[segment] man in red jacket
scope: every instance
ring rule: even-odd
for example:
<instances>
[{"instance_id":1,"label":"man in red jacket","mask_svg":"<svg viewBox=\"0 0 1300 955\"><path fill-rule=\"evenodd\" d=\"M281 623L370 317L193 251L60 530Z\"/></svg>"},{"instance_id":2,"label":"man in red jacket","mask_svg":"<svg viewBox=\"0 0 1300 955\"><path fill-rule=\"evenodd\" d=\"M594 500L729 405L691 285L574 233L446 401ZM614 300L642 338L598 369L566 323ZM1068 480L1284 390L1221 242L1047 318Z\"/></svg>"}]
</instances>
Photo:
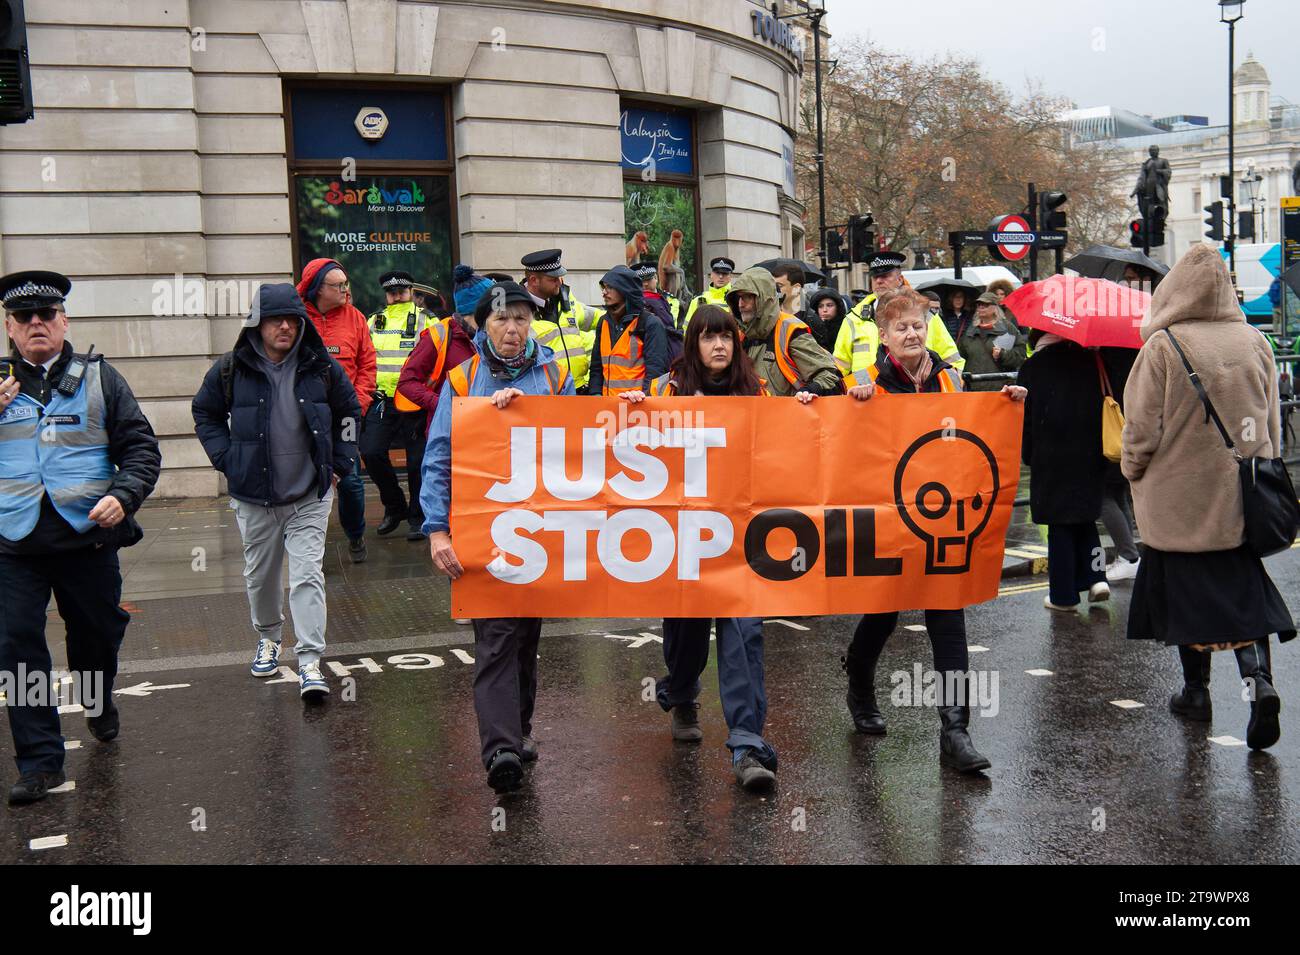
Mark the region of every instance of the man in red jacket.
<instances>
[{"instance_id":1,"label":"man in red jacket","mask_svg":"<svg viewBox=\"0 0 1300 955\"><path fill-rule=\"evenodd\" d=\"M340 364L354 388L364 417L372 402L376 385L376 357L365 316L352 305L348 278L341 265L333 259L318 258L307 263L296 288L329 354ZM340 522L349 540L349 554L353 564L366 560L365 529L365 494L358 464L352 474L339 480L337 487ZM359 438L363 422L358 421L354 440Z\"/></svg>"}]
</instances>

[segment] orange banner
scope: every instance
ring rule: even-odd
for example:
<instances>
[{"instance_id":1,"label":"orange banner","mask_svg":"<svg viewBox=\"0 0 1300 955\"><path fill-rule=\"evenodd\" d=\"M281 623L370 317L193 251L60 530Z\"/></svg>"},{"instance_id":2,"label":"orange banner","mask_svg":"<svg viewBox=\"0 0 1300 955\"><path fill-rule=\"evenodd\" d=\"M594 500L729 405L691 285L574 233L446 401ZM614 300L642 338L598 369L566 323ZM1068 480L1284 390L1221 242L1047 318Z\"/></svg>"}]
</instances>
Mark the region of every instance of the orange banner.
<instances>
[{"instance_id":1,"label":"orange banner","mask_svg":"<svg viewBox=\"0 0 1300 955\"><path fill-rule=\"evenodd\" d=\"M1005 537L1018 484L1023 405L996 394L880 395L864 403L845 397L820 398L806 407L791 399L729 397L648 399L635 407L615 399L524 396L500 411L484 398L453 399L451 541L467 573L451 587L453 617L734 617L957 608L994 598L999 584Z\"/></svg>"}]
</instances>

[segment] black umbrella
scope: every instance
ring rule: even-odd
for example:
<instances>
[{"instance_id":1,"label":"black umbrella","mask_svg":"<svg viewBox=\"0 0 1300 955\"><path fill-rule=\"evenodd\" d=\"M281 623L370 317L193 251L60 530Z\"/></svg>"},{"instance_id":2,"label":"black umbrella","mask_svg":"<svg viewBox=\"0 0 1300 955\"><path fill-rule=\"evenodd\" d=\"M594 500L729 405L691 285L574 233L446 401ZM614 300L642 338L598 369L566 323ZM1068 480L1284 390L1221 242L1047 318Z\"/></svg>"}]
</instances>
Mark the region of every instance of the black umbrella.
<instances>
[{"instance_id":1,"label":"black umbrella","mask_svg":"<svg viewBox=\"0 0 1300 955\"><path fill-rule=\"evenodd\" d=\"M1297 262L1281 273L1280 279L1298 295L1300 295L1300 262Z\"/></svg>"},{"instance_id":2,"label":"black umbrella","mask_svg":"<svg viewBox=\"0 0 1300 955\"><path fill-rule=\"evenodd\" d=\"M1150 270L1155 274L1153 286L1168 273L1169 267L1146 256L1140 249L1094 245L1064 262L1064 266L1077 272L1084 277L1099 278L1119 283L1122 279L1124 268L1129 265Z\"/></svg>"},{"instance_id":3,"label":"black umbrella","mask_svg":"<svg viewBox=\"0 0 1300 955\"><path fill-rule=\"evenodd\" d=\"M804 281L799 284L807 285L816 282L825 282L826 276L820 270L806 262L790 258L775 258L756 263L752 266L772 271L779 267L794 267L800 269L804 274Z\"/></svg>"},{"instance_id":4,"label":"black umbrella","mask_svg":"<svg viewBox=\"0 0 1300 955\"><path fill-rule=\"evenodd\" d=\"M932 291L940 295L941 299L946 302L953 291L960 290L967 294L968 304L985 291L986 286L963 279L947 278L938 278L918 283L914 288L918 292Z\"/></svg>"}]
</instances>

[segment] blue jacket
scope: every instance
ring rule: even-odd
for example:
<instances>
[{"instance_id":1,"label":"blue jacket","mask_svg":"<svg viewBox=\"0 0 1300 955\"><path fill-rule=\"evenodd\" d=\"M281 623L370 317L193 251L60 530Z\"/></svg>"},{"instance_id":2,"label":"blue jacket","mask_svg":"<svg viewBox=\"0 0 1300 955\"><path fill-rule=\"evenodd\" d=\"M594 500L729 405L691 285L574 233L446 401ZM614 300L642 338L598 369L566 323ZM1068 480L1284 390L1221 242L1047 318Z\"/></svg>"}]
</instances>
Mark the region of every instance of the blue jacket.
<instances>
[{"instance_id":1,"label":"blue jacket","mask_svg":"<svg viewBox=\"0 0 1300 955\"><path fill-rule=\"evenodd\" d=\"M425 518L422 530L425 535L449 531L451 453L452 389L450 381L445 381L430 425L422 468L420 502ZM549 348L537 342L538 355L536 363L514 380L495 376L486 357L486 335L481 331L475 336L475 346L481 359L477 372L470 382L469 396L489 396L502 389L514 387L529 395L552 395L551 387L543 365L555 365L554 352ZM573 377L563 371L560 395L575 395Z\"/></svg>"},{"instance_id":2,"label":"blue jacket","mask_svg":"<svg viewBox=\"0 0 1300 955\"><path fill-rule=\"evenodd\" d=\"M272 391L270 381L261 370L249 336L259 333L257 329L242 329L234 347L232 402L227 405L218 359L209 370L191 405L197 435L214 467L226 476L231 497L265 506L289 503L273 500L269 426ZM361 410L354 388L339 363L329 355L312 321L303 321L295 388L308 426L313 433L312 460L316 468L318 500L332 487L331 472L342 477L353 472L358 453L355 438L361 424ZM348 440L344 440L343 428L349 421Z\"/></svg>"}]
</instances>

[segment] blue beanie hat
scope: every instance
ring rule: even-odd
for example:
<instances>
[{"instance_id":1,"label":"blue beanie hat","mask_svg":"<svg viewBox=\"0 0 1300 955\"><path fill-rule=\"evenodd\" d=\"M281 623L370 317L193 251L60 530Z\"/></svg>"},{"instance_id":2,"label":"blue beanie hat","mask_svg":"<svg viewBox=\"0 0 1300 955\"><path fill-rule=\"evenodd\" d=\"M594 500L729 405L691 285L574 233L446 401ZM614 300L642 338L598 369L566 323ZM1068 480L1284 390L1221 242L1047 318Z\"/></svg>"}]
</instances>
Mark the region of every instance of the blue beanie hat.
<instances>
[{"instance_id":1,"label":"blue beanie hat","mask_svg":"<svg viewBox=\"0 0 1300 955\"><path fill-rule=\"evenodd\" d=\"M453 272L453 281L455 312L460 315L471 315L485 292L492 286L492 282L484 276L476 274L470 266L463 264L457 264Z\"/></svg>"}]
</instances>

